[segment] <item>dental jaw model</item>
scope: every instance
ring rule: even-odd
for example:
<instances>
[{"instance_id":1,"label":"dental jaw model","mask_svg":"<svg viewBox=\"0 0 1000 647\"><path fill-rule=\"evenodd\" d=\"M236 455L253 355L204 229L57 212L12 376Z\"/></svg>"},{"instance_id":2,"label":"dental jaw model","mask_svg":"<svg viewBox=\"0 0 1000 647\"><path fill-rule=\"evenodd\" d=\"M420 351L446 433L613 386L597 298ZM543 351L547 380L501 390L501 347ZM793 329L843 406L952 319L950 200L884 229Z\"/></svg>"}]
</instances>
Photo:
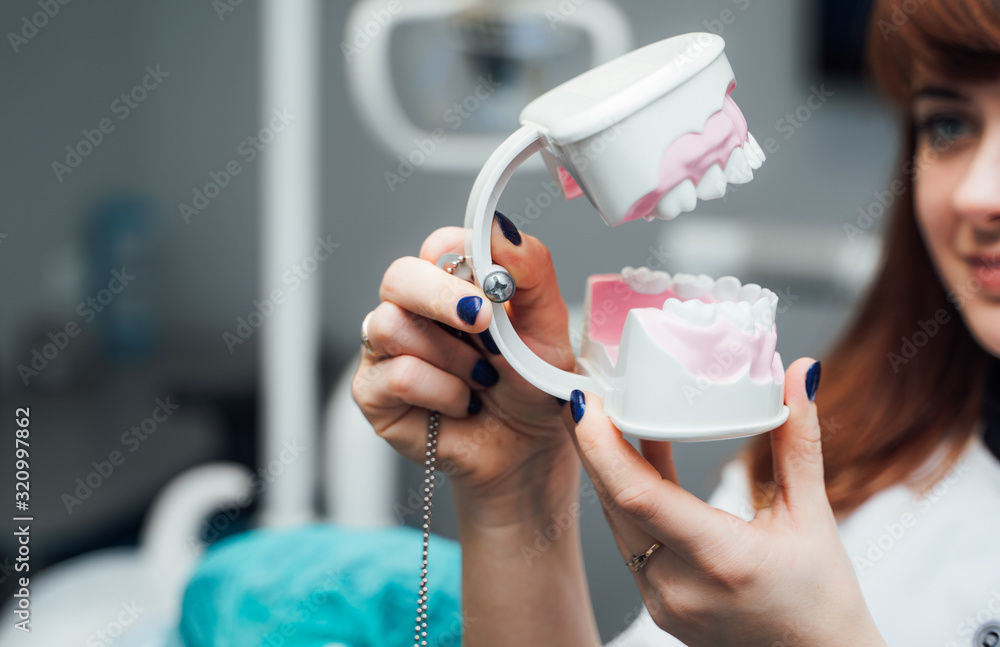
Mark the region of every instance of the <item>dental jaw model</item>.
<instances>
[{"instance_id":1,"label":"dental jaw model","mask_svg":"<svg viewBox=\"0 0 1000 647\"><path fill-rule=\"evenodd\" d=\"M660 440L701 440L743 436L770 430L784 422L789 412L783 404L783 368L776 347L776 296L769 290L728 277L719 278L628 268L619 273L590 277L585 300L585 321L577 374L560 370L542 360L525 345L512 326L503 304L514 292L512 277L490 259L490 233L494 210L506 182L523 161L538 151L568 200L584 194L610 227L634 220L670 219L695 208L697 201L722 197L728 184L748 183L765 158L731 96L736 81L718 36L700 33L678 36L646 46L578 76L536 99L521 112L522 126L492 154L475 182L466 213L466 261L472 264L474 278L494 304L490 332L504 356L519 373L538 388L566 400L574 388L594 392L604 399L605 411L618 428L635 436Z\"/></svg>"},{"instance_id":2,"label":"dental jaw model","mask_svg":"<svg viewBox=\"0 0 1000 647\"><path fill-rule=\"evenodd\" d=\"M777 337L774 321L778 296L755 284L742 285L731 275L714 280L705 275L675 274L627 267L621 273L590 276L585 301L585 326L578 364L587 374L603 378L613 387L605 391L605 409L620 428L640 437L679 440L694 440L745 435L769 429L778 420L783 421L783 365L775 349Z\"/></svg>"},{"instance_id":3,"label":"dental jaw model","mask_svg":"<svg viewBox=\"0 0 1000 647\"><path fill-rule=\"evenodd\" d=\"M466 209L466 257L442 258L456 274L463 263L472 265L472 278L493 303L490 331L501 353L519 374L542 390L567 401L575 388L598 394L611 421L623 432L653 440L706 440L750 435L773 429L788 419L788 408L783 405L783 366L776 348L776 295L756 284L743 285L735 277L712 278L626 267L619 273L590 276L587 286L583 338L575 374L550 366L526 346L512 326L504 305L517 289L509 272L492 262L490 245L493 216L500 194L516 168L537 151L568 200L585 194L609 226L640 219L671 219L695 208L697 201L722 197L728 183L747 183L765 159L731 95L736 83L721 37L700 33L679 36L643 47L574 78L531 102L521 113L522 126L492 154L477 177ZM430 413L425 476L424 547L415 641L418 645L425 629L427 556L438 421L438 412Z\"/></svg>"}]
</instances>

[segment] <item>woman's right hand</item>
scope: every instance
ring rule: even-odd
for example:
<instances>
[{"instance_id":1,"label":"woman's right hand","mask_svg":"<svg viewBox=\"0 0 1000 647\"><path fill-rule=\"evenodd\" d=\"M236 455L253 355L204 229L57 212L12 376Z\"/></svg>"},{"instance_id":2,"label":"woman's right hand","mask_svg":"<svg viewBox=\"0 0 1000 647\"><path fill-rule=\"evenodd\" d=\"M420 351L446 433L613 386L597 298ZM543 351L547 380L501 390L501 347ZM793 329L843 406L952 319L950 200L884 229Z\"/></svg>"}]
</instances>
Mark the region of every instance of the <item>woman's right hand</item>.
<instances>
[{"instance_id":1,"label":"woman's right hand","mask_svg":"<svg viewBox=\"0 0 1000 647\"><path fill-rule=\"evenodd\" d=\"M407 257L396 260L385 273L380 290L381 303L375 309L366 327L375 355L362 346L360 362L352 383L352 394L376 432L404 457L423 465L425 458L429 409L441 413L437 451L437 467L450 477L461 521L470 521L491 527L523 522L531 514L545 515L551 505L561 506L577 493L580 467L572 444L561 422L559 401L525 381L499 354L487 331L493 312L481 289L435 266L435 261L445 253L463 253L465 229L450 227L437 230L423 242L419 258ZM549 252L535 237L520 234L509 221L493 220L492 255L513 277L518 288L507 309L523 341L541 358L565 370L573 370L575 360L569 343L567 310L559 292Z\"/></svg>"}]
</instances>

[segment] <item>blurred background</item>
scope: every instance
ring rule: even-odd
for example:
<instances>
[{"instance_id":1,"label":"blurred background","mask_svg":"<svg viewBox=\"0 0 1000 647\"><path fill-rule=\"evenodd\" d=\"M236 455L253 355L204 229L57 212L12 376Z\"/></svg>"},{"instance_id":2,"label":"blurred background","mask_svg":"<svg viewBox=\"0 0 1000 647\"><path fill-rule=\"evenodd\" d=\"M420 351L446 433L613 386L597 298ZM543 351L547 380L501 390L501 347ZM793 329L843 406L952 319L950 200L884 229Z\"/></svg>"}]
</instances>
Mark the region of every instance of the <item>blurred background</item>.
<instances>
[{"instance_id":1,"label":"blurred background","mask_svg":"<svg viewBox=\"0 0 1000 647\"><path fill-rule=\"evenodd\" d=\"M896 121L862 78L860 54L868 2L775 0L623 1L578 0L349 2L221 0L192 2L11 0L0 5L3 145L0 217L0 492L15 492L14 410L30 408L30 511L17 513L32 515L31 570L37 613L43 614L46 570L80 586L93 582L81 559L119 559L121 577L146 558L173 565L176 591L202 546L241 529L327 519L359 526L419 522L419 515L397 513L420 483L421 467L397 460L358 418L344 386L357 361L360 321L377 303L381 274L395 257L417 254L422 239L437 227L461 224L474 176L494 146L517 127L517 113L533 97L611 56L682 32L709 31L722 35L739 84L733 95L769 157L753 182L674 220L607 228L587 202L551 200L541 165L521 169L501 197L500 210L552 250L564 298L578 308L587 275L643 265L674 272L733 274L779 293L779 350L787 364L801 355L819 355L833 342L877 261L884 193L896 152ZM581 514L591 591L604 640L615 636L641 601L592 497ZM675 453L683 485L705 499L742 440L677 446ZM6 530L0 537L0 596L13 596L16 538ZM434 519L435 533L456 537L446 481ZM177 606L167 599L160 623L169 626ZM174 501L162 493L185 472ZM178 521L156 526L152 509L158 499L163 519ZM113 600L118 582L108 575L104 584Z\"/></svg>"}]
</instances>

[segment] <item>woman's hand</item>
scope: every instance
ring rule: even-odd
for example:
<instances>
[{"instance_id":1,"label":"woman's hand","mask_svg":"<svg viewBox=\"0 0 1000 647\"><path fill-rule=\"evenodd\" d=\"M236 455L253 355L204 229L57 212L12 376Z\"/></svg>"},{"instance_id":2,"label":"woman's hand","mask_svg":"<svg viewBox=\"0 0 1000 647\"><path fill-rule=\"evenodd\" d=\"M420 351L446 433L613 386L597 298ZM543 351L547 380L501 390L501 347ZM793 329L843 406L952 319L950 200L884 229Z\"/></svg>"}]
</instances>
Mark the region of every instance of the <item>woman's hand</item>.
<instances>
[{"instance_id":1,"label":"woman's hand","mask_svg":"<svg viewBox=\"0 0 1000 647\"><path fill-rule=\"evenodd\" d=\"M562 427L559 402L522 379L500 355L487 330L492 317L491 304L479 288L434 266L444 253L463 253L465 230L453 226L435 231L423 244L419 256L397 259L386 272L380 289L381 301L366 327L376 355L364 348L352 385L352 394L376 432L407 458L423 465L426 450L428 409L441 412L437 454L438 468L450 477L461 520L492 526L516 523L532 513L544 514L546 502L558 507L578 489L579 465L570 441ZM569 340L567 309L560 295L548 250L534 237L520 234L509 221L493 220L492 256L512 274L518 288L507 309L523 341L540 357L564 369L573 370L574 360Z\"/></svg>"},{"instance_id":2,"label":"woman's hand","mask_svg":"<svg viewBox=\"0 0 1000 647\"><path fill-rule=\"evenodd\" d=\"M813 374L812 393L807 393L806 377L813 360L800 359L786 371L785 400L791 411L786 423L772 432L775 484L774 502L749 523L705 504L679 486L669 443L641 441L641 456L604 415L602 403L595 395L576 392L565 416L568 427L573 429L571 414L579 421L571 432L584 465L596 487L623 558L646 552L656 541L662 543L635 576L649 612L658 626L690 645L885 645L867 608L825 492L819 422L810 395L814 397L819 366Z\"/></svg>"},{"instance_id":3,"label":"woman's hand","mask_svg":"<svg viewBox=\"0 0 1000 647\"><path fill-rule=\"evenodd\" d=\"M399 258L386 272L380 291L382 302L373 312L367 328L375 354L364 349L352 386L353 395L375 430L405 457L422 464L426 456L428 409L441 412L437 449L438 468L451 478L462 547L462 643L479 647L515 644L600 645L587 586L576 518L548 548L535 549L537 538L548 531L555 518L579 503L580 462L560 419L560 403L521 378L499 354L487 331L493 307L477 287L434 266L444 253L463 253L465 230L455 227L438 230L423 243L419 258ZM573 370L575 361L569 341L567 311L559 293L548 250L535 238L520 235L509 221L497 217L492 228L492 258L512 274L518 289L506 308L523 341L541 358L565 370Z\"/></svg>"}]
</instances>

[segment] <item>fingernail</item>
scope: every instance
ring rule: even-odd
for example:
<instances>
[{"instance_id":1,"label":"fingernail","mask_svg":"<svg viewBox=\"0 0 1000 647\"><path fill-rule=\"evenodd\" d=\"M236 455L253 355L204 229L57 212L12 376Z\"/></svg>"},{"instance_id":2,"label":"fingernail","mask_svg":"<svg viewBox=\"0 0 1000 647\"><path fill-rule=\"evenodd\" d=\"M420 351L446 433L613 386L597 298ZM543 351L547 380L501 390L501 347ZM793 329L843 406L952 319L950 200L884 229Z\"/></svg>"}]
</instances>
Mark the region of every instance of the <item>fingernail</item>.
<instances>
[{"instance_id":1,"label":"fingernail","mask_svg":"<svg viewBox=\"0 0 1000 647\"><path fill-rule=\"evenodd\" d=\"M579 390L573 390L570 399L572 416L575 423L579 423L583 416L584 416L586 403L584 393Z\"/></svg>"},{"instance_id":2,"label":"fingernail","mask_svg":"<svg viewBox=\"0 0 1000 647\"><path fill-rule=\"evenodd\" d=\"M820 361L816 361L807 372L805 380L806 392L808 397L811 402L814 401L817 390L820 382L821 372L821 366Z\"/></svg>"},{"instance_id":3,"label":"fingernail","mask_svg":"<svg viewBox=\"0 0 1000 647\"><path fill-rule=\"evenodd\" d=\"M475 296L466 296L459 300L457 307L457 311L460 318L468 325L474 325L479 311L482 305L482 298Z\"/></svg>"},{"instance_id":4,"label":"fingernail","mask_svg":"<svg viewBox=\"0 0 1000 647\"><path fill-rule=\"evenodd\" d=\"M486 387L492 387L499 381L499 375L496 369L485 359L479 359L475 364L471 374L472 379L476 382Z\"/></svg>"},{"instance_id":5,"label":"fingernail","mask_svg":"<svg viewBox=\"0 0 1000 647\"><path fill-rule=\"evenodd\" d=\"M498 211L494 211L494 217L498 222L501 229L502 233L507 240L516 246L520 246L522 243L522 237L515 225L508 218Z\"/></svg>"},{"instance_id":6,"label":"fingernail","mask_svg":"<svg viewBox=\"0 0 1000 647\"><path fill-rule=\"evenodd\" d=\"M478 396L474 393L471 393L470 400L467 409L469 416L475 416L481 411L482 407L482 402Z\"/></svg>"},{"instance_id":7,"label":"fingernail","mask_svg":"<svg viewBox=\"0 0 1000 647\"><path fill-rule=\"evenodd\" d=\"M495 355L500 355L501 353L490 333L488 329L479 334L479 336L485 348L491 353Z\"/></svg>"},{"instance_id":8,"label":"fingernail","mask_svg":"<svg viewBox=\"0 0 1000 647\"><path fill-rule=\"evenodd\" d=\"M567 402L567 401L560 398L556 397L556 399L560 407L564 407Z\"/></svg>"}]
</instances>

